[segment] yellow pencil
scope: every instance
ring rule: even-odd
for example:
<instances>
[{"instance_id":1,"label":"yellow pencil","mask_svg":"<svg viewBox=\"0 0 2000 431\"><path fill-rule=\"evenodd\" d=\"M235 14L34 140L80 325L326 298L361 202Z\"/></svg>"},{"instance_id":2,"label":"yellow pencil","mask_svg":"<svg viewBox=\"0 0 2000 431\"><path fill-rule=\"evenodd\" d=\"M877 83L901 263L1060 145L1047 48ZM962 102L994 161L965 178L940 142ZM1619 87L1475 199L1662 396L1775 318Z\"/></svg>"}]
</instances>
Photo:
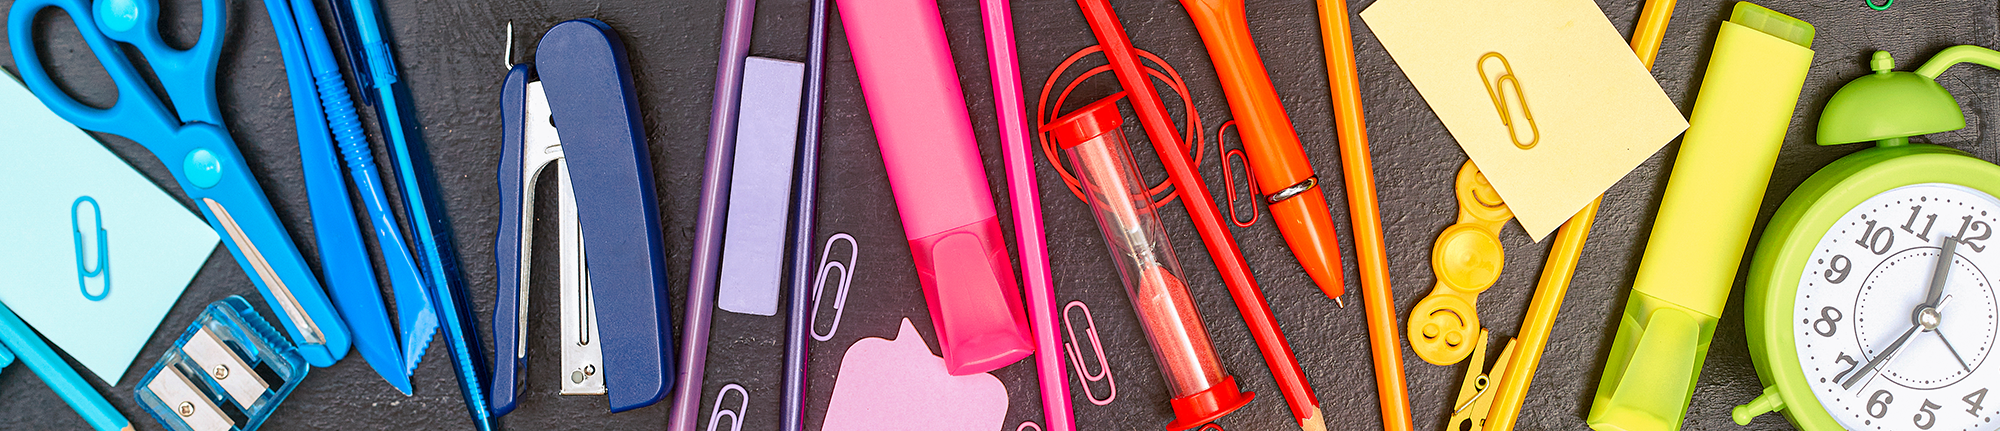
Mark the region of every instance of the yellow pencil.
<instances>
[{"instance_id":1,"label":"yellow pencil","mask_svg":"<svg viewBox=\"0 0 2000 431\"><path fill-rule=\"evenodd\" d=\"M1388 273L1385 248L1360 96L1346 0L1319 0L1318 9L1338 137L1359 273L1361 277L1363 305L1371 347L1383 426L1386 431L1410 431L1413 427L1401 357L1402 345Z\"/></svg>"},{"instance_id":2,"label":"yellow pencil","mask_svg":"<svg viewBox=\"0 0 2000 431\"><path fill-rule=\"evenodd\" d=\"M1485 423L1486 431L1512 431L1522 407L1525 396L1546 346L1555 319L1570 283L1584 244L1601 201L1601 195L1565 223L1561 228L1545 265L1540 282L1518 336L1515 354L1498 386L1494 401ZM1645 67L1650 68L1663 39L1674 6L1675 0L1647 0L1630 45Z\"/></svg>"}]
</instances>

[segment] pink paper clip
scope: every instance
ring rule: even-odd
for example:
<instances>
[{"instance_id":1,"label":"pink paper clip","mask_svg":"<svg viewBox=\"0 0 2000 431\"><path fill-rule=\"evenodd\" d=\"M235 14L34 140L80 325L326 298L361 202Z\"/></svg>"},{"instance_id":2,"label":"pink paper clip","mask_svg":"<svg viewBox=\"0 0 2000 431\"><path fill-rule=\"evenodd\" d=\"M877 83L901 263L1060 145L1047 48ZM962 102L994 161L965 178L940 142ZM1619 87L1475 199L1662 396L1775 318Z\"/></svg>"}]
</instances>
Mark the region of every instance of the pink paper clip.
<instances>
[{"instance_id":1,"label":"pink paper clip","mask_svg":"<svg viewBox=\"0 0 2000 431\"><path fill-rule=\"evenodd\" d=\"M720 390L716 398L711 417L706 429L710 431L719 431L718 425L723 418L727 417L731 427L727 430L734 431L740 431L743 417L747 410L749 395L744 387L735 383L729 383ZM723 403L731 391L741 394L740 401L734 410L727 410L723 408Z\"/></svg>"},{"instance_id":2,"label":"pink paper clip","mask_svg":"<svg viewBox=\"0 0 2000 431\"><path fill-rule=\"evenodd\" d=\"M858 262L858 242L850 235L844 232L835 234L828 239L821 253L822 258L820 263L813 296L813 313L812 336L815 340L823 342L831 340L834 334L838 330L852 278L854 265ZM826 298L825 291L830 271L837 270L839 274L832 304L833 310L829 327L825 333L819 332L820 303ZM845 263L830 258L835 243L843 240L849 244L849 256Z\"/></svg>"},{"instance_id":3,"label":"pink paper clip","mask_svg":"<svg viewBox=\"0 0 2000 431\"><path fill-rule=\"evenodd\" d=\"M1038 424L1032 421L1024 421L1019 425L1015 431L1024 431L1029 429L1033 429L1035 431L1043 431L1043 428Z\"/></svg>"},{"instance_id":4,"label":"pink paper clip","mask_svg":"<svg viewBox=\"0 0 2000 431\"><path fill-rule=\"evenodd\" d=\"M1104 406L1114 401L1116 396L1116 386L1097 333L1093 318L1087 306L1082 301L1071 301L1064 307L1063 320L1068 341L1064 345L1080 380L1079 384L1088 399L1095 405ZM1070 318L1072 309L1081 310L1083 318L1087 325L1084 332L1100 366L1098 373L1091 373L1078 346L1080 342ZM1107 395L1101 399L1096 396L1089 383L1103 381L1109 389Z\"/></svg>"}]
</instances>

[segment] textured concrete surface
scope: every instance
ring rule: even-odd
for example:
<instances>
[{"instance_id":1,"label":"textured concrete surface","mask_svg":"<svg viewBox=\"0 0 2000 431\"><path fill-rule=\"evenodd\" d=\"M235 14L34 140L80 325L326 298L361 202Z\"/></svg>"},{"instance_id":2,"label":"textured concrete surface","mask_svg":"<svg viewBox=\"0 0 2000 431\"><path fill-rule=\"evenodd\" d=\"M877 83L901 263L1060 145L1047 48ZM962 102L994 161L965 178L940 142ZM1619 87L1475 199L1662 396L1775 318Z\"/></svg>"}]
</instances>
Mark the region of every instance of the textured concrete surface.
<instances>
[{"instance_id":1,"label":"textured concrete surface","mask_svg":"<svg viewBox=\"0 0 2000 431\"><path fill-rule=\"evenodd\" d=\"M498 101L504 24L516 25L515 61L527 61L540 32L565 19L594 16L619 29L628 48L651 145L679 321L720 26L721 1L390 1L385 4L430 143L469 288L484 321L495 297L491 246L497 222ZM817 428L845 349L861 337L893 337L899 320L907 317L929 338L931 327L902 237L841 30L835 25L830 43L818 241L846 231L862 245L843 325L831 341L813 343L812 426ZM1521 419L1522 430L1581 429L1603 362L1677 145L1670 145L1609 191ZM1781 0L1763 4L1817 25L1816 60L1765 201L1763 218L1813 171L1863 146L1820 147L1810 142L1819 108L1839 85L1866 72L1867 53L1880 48L1894 53L1906 69L1949 44L2000 46L1996 1L1902 1L1887 11L1868 10L1860 0ZM1429 245L1453 217L1452 175L1466 158L1361 21L1355 20L1357 47L1399 313L1405 313L1432 288ZM1162 383L1085 206L1065 191L1045 159L1040 174L1060 301L1081 300L1091 305L1119 389L1116 401L1101 407L1077 398L1076 416L1085 429L1155 430L1171 418ZM1376 429L1379 419L1360 307L1338 308L1311 286L1268 221L1235 233L1336 429ZM294 236L311 256L310 227L280 57L260 1L232 1L219 85L227 123ZM465 429L468 424L444 351L434 346L415 375L416 394L406 398L385 384L355 355L331 368L315 370L267 424L268 429ZM1322 177L1341 231L1348 231L1314 6L1307 0L1254 1L1249 17L1270 73ZM1259 399L1223 423L1231 430L1276 430L1291 426L1284 404L1179 204L1162 213L1226 366ZM531 373L522 404L504 423L513 429L657 429L665 419L664 406L608 415L603 398L556 396L556 294L541 287L531 314ZM722 385L738 382L750 392L745 430L776 430L782 318L717 313L702 414L706 418ZM1186 76L1210 136L1229 115L1194 28L1176 1L1114 1L1137 46L1158 53ZM1726 411L1761 392L1743 339L1740 287L1721 323L1686 421L1688 429L1733 429ZM159 429L131 400L137 380L205 304L231 294L257 298L244 273L218 248L125 377L95 385L141 429ZM1680 3L1653 72L1684 113L1691 106L1710 45L1729 2L1687 0ZM1020 0L1015 5L1024 74L1033 92L1062 58L1094 43L1073 3L1060 0ZM947 0L944 15L993 186L1003 186L976 1ZM1510 225L1500 236L1509 253L1505 272L1479 305L1496 338L1515 334L1547 250ZM2000 104L2000 72L1964 66L1942 78L1968 110L1970 128L1928 137L1993 161L2000 158L1985 121ZM32 373L15 366L0 378L0 429L77 429L85 425ZM52 11L41 16L37 38L65 85L90 102L109 102L114 92L67 20ZM1426 364L1404 350L1415 423L1422 429L1441 429L1464 369ZM754 55L803 60L808 6L804 0L766 1L759 10ZM995 372L1014 399L1002 430L1041 417L1032 365L1023 361ZM140 146L117 136L98 137L169 191L178 192L161 164ZM190 45L198 28L197 0L173 0L165 18L170 41ZM1598 0L1612 24L1628 35L1641 5L1638 0ZM553 245L537 255L536 287L555 285ZM1077 104L1117 90L1111 78L1096 78L1078 88ZM1221 193L1219 160L1211 149L1202 161L1215 192ZM1163 178L1149 145L1136 146L1149 179ZM1758 418L1749 429L1789 429L1776 415ZM553 216L553 194L544 194L542 218ZM545 222L537 242L555 243ZM1350 265L1350 293L1359 289ZM921 405L896 414L922 414Z\"/></svg>"}]
</instances>

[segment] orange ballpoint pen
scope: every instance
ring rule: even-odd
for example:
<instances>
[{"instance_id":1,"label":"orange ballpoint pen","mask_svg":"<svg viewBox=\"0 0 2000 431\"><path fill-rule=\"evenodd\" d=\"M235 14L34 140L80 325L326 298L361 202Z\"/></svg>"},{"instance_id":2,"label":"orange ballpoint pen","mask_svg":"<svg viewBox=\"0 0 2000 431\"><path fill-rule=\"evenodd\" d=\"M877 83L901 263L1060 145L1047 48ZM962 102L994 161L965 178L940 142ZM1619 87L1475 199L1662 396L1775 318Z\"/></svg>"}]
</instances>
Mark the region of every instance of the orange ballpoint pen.
<instances>
[{"instance_id":1,"label":"orange ballpoint pen","mask_svg":"<svg viewBox=\"0 0 2000 431\"><path fill-rule=\"evenodd\" d=\"M1317 177L1275 92L1249 33L1243 0L1182 0L1208 50L1232 112L1235 116L1258 190L1270 193L1263 198L1288 246L1308 274L1325 294L1341 303L1345 288L1335 227Z\"/></svg>"}]
</instances>

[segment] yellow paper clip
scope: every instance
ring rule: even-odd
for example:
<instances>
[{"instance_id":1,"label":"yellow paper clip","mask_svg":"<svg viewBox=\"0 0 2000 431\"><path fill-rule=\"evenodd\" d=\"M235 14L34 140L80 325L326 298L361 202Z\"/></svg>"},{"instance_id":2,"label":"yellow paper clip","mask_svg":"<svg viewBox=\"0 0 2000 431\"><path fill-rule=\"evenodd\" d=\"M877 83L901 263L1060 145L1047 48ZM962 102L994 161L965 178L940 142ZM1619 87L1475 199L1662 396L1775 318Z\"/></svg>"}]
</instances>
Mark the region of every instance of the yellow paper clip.
<instances>
[{"instance_id":1,"label":"yellow paper clip","mask_svg":"<svg viewBox=\"0 0 2000 431\"><path fill-rule=\"evenodd\" d=\"M1455 187L1459 211L1456 224L1448 226L1433 245L1432 266L1438 282L1431 293L1417 304L1410 316L1407 336L1416 355L1437 366L1455 364L1473 352L1474 346L1468 342L1482 327L1476 309L1477 296L1496 282L1504 262L1504 248L1498 238L1499 231L1513 216L1493 187L1472 162L1467 161L1456 176Z\"/></svg>"},{"instance_id":2,"label":"yellow paper clip","mask_svg":"<svg viewBox=\"0 0 2000 431\"><path fill-rule=\"evenodd\" d=\"M1495 106L1502 124L1508 128L1510 138L1516 147L1524 150L1533 148L1539 142L1539 131L1520 84L1505 56L1497 52L1490 52L1481 56L1477 62L1476 67L1483 83ZM1510 84L1518 107L1519 112L1531 133L1530 139L1524 144L1519 138L1517 124L1513 116L1514 111L1507 102L1505 88L1501 84ZM1500 67L1498 76L1489 76L1488 59L1497 59Z\"/></svg>"},{"instance_id":3,"label":"yellow paper clip","mask_svg":"<svg viewBox=\"0 0 2000 431\"><path fill-rule=\"evenodd\" d=\"M1489 332L1483 329L1478 332L1476 343L1471 353L1475 359L1469 364L1453 408L1453 413L1446 429L1464 431L1478 431L1483 430L1490 409L1495 399L1493 386L1503 378L1512 359L1515 341L1510 339L1499 357L1493 361L1493 366L1490 372L1483 373L1487 345L1489 341Z\"/></svg>"}]
</instances>

